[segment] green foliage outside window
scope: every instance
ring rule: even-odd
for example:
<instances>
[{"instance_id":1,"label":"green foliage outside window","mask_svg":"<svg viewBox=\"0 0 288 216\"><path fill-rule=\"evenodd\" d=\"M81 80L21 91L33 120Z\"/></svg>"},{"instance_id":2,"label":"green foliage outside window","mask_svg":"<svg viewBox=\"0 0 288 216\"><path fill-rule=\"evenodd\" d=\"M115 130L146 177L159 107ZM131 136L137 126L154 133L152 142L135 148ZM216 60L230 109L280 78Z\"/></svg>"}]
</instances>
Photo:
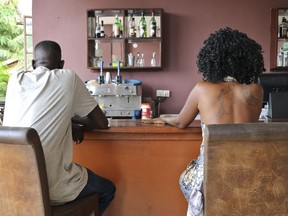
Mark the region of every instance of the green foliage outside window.
<instances>
[{"instance_id":1,"label":"green foliage outside window","mask_svg":"<svg viewBox=\"0 0 288 216\"><path fill-rule=\"evenodd\" d=\"M2 0L0 4L0 61L4 61L11 58L20 59L24 59L24 50L23 29L23 25L19 27L19 23L23 22L22 21L22 19L17 9L17 2L16 0L10 1L4 1Z\"/></svg>"},{"instance_id":2,"label":"green foliage outside window","mask_svg":"<svg viewBox=\"0 0 288 216\"><path fill-rule=\"evenodd\" d=\"M18 25L23 23L23 19L18 11L17 6L18 0L0 0L0 98L6 95L6 89L7 83L9 78L8 67L4 65L4 62L11 59L18 61L17 68L19 70L23 68L24 62L24 48L23 25Z\"/></svg>"},{"instance_id":3,"label":"green foliage outside window","mask_svg":"<svg viewBox=\"0 0 288 216\"><path fill-rule=\"evenodd\" d=\"M2 65L1 63L0 65L0 100L1 100L5 97L6 93L6 90L8 82L10 75L7 71L7 67Z\"/></svg>"}]
</instances>

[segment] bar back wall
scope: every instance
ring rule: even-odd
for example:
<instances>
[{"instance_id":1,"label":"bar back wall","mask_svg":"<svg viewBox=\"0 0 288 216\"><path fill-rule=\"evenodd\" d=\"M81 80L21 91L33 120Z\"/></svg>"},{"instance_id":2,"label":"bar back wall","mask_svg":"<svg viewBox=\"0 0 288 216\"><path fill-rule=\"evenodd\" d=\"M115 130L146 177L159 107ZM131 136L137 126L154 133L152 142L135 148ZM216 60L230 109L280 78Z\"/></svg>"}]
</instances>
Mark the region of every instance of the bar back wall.
<instances>
[{"instance_id":1,"label":"bar back wall","mask_svg":"<svg viewBox=\"0 0 288 216\"><path fill-rule=\"evenodd\" d=\"M87 10L101 8L107 9L118 8L163 8L164 12L163 21L163 68L159 71L137 71L123 72L122 75L124 79L142 79L143 97L150 97L155 96L157 89L166 89L171 90L171 97L161 104L161 113L179 113L195 83L201 80L201 76L198 72L196 64L197 55L204 41L210 33L215 31L222 27L230 27L244 32L261 44L264 50L265 67L269 71L270 33L270 14L271 8L284 7L288 7L287 0L244 0L240 1L232 0L204 0L200 1L196 0L149 0L143 1L127 0L123 1L115 0L111 0L107 1L103 0L33 0L32 12L33 16L33 41L34 45L42 40L55 40L61 45L65 62L65 67L73 70L80 76L83 81L97 78L98 73L92 73L87 67L87 30L86 21Z\"/></svg>"}]
</instances>

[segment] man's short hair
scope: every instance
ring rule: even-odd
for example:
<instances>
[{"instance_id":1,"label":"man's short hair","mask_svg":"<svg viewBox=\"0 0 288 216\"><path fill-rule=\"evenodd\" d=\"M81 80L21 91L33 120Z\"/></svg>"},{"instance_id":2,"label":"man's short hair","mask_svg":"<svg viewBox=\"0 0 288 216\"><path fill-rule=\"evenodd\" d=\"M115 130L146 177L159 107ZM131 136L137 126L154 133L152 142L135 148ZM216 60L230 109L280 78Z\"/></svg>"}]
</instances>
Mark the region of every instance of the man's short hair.
<instances>
[{"instance_id":1,"label":"man's short hair","mask_svg":"<svg viewBox=\"0 0 288 216\"><path fill-rule=\"evenodd\" d=\"M39 42L35 47L35 53L40 52L48 52L56 56L54 57L57 57L57 59L61 60L61 48L59 44L57 42L48 40L46 40Z\"/></svg>"}]
</instances>

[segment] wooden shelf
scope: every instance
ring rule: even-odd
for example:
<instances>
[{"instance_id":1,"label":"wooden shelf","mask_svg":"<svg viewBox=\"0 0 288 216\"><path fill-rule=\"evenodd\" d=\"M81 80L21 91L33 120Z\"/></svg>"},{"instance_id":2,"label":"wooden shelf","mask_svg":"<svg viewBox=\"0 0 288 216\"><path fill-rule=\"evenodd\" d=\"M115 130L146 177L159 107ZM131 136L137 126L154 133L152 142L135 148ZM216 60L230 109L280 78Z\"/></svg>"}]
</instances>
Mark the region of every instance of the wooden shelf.
<instances>
[{"instance_id":1,"label":"wooden shelf","mask_svg":"<svg viewBox=\"0 0 288 216\"><path fill-rule=\"evenodd\" d=\"M100 71L99 63L100 59L104 61L104 70L116 70L116 67L108 66L117 61L121 61L123 65L120 70L139 71L148 71L161 70L162 66L162 17L163 9L153 8L139 8L135 9L95 9L87 11L87 68L93 70ZM135 18L136 28L137 27L143 12L145 17L147 25L147 33L149 36L149 22L151 17L153 11L157 24L157 37L128 37L128 22L131 12ZM144 67L128 66L128 54L131 54L137 59L137 53L143 53L145 65ZM113 28L116 14L123 25L123 31L121 39L113 37ZM97 19L96 17L99 17L99 22L104 22L105 37L101 38L95 38L95 23ZM150 65L151 57L155 51L156 63L156 67Z\"/></svg>"}]
</instances>

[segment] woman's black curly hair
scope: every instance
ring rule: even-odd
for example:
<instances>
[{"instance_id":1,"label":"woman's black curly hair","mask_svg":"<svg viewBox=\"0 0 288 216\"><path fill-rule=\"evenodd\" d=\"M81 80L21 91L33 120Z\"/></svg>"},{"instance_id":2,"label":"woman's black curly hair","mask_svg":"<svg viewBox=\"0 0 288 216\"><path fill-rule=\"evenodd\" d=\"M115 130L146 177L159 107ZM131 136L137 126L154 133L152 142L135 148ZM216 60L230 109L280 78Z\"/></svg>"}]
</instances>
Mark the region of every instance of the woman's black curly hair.
<instances>
[{"instance_id":1,"label":"woman's black curly hair","mask_svg":"<svg viewBox=\"0 0 288 216\"><path fill-rule=\"evenodd\" d=\"M249 38L246 34L227 27L222 29L221 29L210 35L208 39L204 41L204 47L200 51L197 57L198 59L197 64L199 71L203 75L203 79L214 83L219 82L223 82L224 77L228 76L232 76L240 83L254 83L258 81L258 75L265 71L261 45Z\"/></svg>"}]
</instances>

